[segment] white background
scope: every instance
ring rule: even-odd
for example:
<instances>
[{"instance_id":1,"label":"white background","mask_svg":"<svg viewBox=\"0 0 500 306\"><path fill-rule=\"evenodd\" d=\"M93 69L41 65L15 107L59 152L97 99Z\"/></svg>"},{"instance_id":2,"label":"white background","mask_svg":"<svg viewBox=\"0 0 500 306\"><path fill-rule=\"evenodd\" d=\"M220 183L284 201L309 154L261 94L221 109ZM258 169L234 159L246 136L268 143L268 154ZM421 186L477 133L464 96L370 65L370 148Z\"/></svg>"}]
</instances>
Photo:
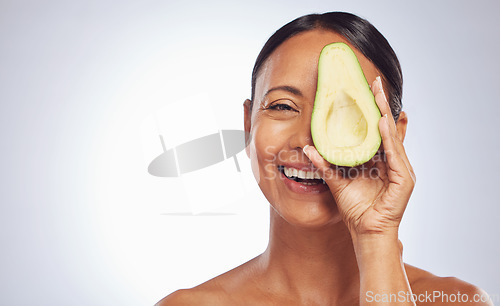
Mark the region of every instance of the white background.
<instances>
[{"instance_id":1,"label":"white background","mask_svg":"<svg viewBox=\"0 0 500 306\"><path fill-rule=\"evenodd\" d=\"M246 155L238 155L242 171L237 175L245 190L220 208L210 208L227 193L224 173L218 167L234 169L230 160L208 169L203 179L195 173L185 178L156 178L147 174L147 164L161 147L156 134L147 132L153 116L174 105L186 105L180 121L167 129L180 137L209 134L210 129L242 129L242 101L250 96L250 76L254 60L267 38L283 24L306 13L345 10L367 18L386 36L400 58L404 74L404 110L410 115L406 147L419 179L401 227L405 261L441 276L456 276L486 289L490 294L500 294L499 191L499 86L500 22L498 16L500 5L494 1L259 1L232 2L106 1L0 1L0 66L1 200L0 305L150 305L176 289L194 286L262 253L267 244L268 206L249 173ZM190 217L191 201L186 195L205 182L214 186L206 197L208 213ZM178 104L195 95L208 95L214 116L193 122L190 118L199 118L196 103Z\"/></svg>"}]
</instances>

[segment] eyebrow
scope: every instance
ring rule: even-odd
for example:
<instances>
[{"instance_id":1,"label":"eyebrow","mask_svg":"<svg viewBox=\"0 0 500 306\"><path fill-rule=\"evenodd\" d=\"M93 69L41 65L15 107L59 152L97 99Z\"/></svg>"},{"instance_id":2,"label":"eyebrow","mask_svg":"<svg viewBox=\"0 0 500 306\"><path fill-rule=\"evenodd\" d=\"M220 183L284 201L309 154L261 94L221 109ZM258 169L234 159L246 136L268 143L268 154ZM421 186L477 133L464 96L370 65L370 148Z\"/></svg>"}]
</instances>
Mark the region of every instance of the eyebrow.
<instances>
[{"instance_id":1,"label":"eyebrow","mask_svg":"<svg viewBox=\"0 0 500 306\"><path fill-rule=\"evenodd\" d=\"M263 101L267 96L267 95L274 91L281 90L286 91L293 94L297 96L303 97L303 95L301 91L297 88L292 86L283 85L285 86L280 86L274 87L268 90L265 94L263 98Z\"/></svg>"}]
</instances>

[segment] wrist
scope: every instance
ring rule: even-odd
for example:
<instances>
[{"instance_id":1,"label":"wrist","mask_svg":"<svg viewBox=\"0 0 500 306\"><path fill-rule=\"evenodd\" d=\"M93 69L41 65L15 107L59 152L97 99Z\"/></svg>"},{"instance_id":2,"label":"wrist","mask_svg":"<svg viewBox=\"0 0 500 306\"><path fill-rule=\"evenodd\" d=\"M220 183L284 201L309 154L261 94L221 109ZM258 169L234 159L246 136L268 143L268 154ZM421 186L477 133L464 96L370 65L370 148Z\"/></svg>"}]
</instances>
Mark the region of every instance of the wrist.
<instances>
[{"instance_id":1,"label":"wrist","mask_svg":"<svg viewBox=\"0 0 500 306\"><path fill-rule=\"evenodd\" d=\"M351 231L351 236L354 246L371 246L382 245L380 246L389 245L394 243L398 244L399 238L398 228L394 228L389 230L383 231L367 231L361 232L355 231Z\"/></svg>"},{"instance_id":2,"label":"wrist","mask_svg":"<svg viewBox=\"0 0 500 306\"><path fill-rule=\"evenodd\" d=\"M357 218L353 220L345 218L344 222L349 230L354 239L357 237L385 237L396 235L397 236L401 220L399 219L375 218L368 214L365 218Z\"/></svg>"},{"instance_id":3,"label":"wrist","mask_svg":"<svg viewBox=\"0 0 500 306\"><path fill-rule=\"evenodd\" d=\"M355 252L358 263L361 269L365 264L368 265L375 263L379 264L386 261L403 263L402 256L402 245L398 238L398 234L397 231L392 232L365 234L360 235L358 234L351 235Z\"/></svg>"}]
</instances>

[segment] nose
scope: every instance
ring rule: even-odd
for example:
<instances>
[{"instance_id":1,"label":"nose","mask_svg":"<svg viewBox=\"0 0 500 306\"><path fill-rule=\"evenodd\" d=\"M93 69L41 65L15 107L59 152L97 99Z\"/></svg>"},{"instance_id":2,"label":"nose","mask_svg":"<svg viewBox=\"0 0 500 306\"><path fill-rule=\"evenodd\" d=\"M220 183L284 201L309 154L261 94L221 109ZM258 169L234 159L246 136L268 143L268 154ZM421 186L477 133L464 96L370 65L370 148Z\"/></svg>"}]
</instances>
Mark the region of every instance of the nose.
<instances>
[{"instance_id":1,"label":"nose","mask_svg":"<svg viewBox=\"0 0 500 306\"><path fill-rule=\"evenodd\" d=\"M303 116L300 116L293 128L294 130L290 138L289 143L291 150L298 150L302 151L303 148L307 145L313 146L313 143L311 131L311 113Z\"/></svg>"}]
</instances>

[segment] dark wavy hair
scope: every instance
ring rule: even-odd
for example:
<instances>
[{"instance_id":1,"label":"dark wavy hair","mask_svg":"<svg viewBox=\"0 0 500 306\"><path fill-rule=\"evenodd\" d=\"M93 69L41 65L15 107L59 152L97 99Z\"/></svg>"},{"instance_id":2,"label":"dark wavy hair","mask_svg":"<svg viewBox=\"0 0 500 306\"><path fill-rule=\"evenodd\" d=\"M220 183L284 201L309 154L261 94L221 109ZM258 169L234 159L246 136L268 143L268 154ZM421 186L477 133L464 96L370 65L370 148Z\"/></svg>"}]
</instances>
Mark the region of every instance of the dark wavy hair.
<instances>
[{"instance_id":1,"label":"dark wavy hair","mask_svg":"<svg viewBox=\"0 0 500 306\"><path fill-rule=\"evenodd\" d=\"M251 103L253 104L255 92L256 79L262 66L276 48L288 39L300 33L316 29L321 29L335 32L343 36L368 59L372 62L382 75L381 77L387 89L389 102L394 119L397 120L402 109L402 91L403 79L401 67L398 59L394 51L386 39L371 23L364 19L352 14L344 12L328 12L330 13L305 15L294 20L285 25L274 33L265 44L257 57L252 74L252 80Z\"/></svg>"}]
</instances>

